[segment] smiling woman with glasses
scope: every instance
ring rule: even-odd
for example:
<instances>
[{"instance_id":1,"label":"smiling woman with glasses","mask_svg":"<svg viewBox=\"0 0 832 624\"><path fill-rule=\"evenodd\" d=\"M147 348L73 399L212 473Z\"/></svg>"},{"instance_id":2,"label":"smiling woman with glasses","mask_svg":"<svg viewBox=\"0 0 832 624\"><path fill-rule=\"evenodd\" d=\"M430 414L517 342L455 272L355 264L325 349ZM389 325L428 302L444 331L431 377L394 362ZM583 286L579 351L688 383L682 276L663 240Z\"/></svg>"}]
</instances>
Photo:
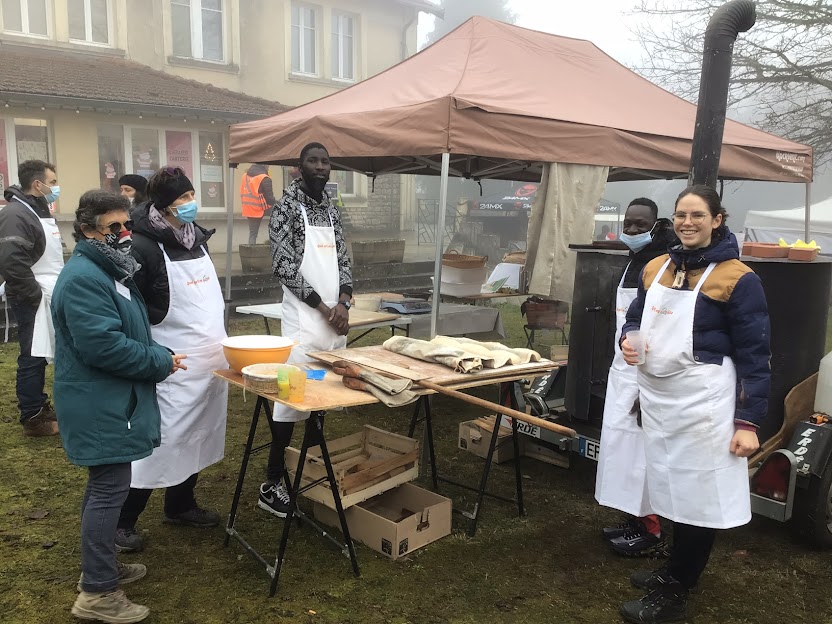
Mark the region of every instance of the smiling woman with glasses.
<instances>
[{"instance_id":1,"label":"smiling woman with glasses","mask_svg":"<svg viewBox=\"0 0 832 624\"><path fill-rule=\"evenodd\" d=\"M766 415L770 381L769 315L760 278L739 260L738 243L725 224L727 215L715 190L706 186L690 186L678 196L673 216L674 229L681 244L647 264L641 275L638 294L629 308L622 332L621 349L626 363L639 366L637 378L645 443L647 493L652 511L673 522L673 544L669 564L655 571L638 571L631 576L632 584L649 592L644 598L623 604L620 611L627 621L659 623L685 619L688 591L696 585L708 561L717 530L745 525L751 518L747 458L759 448L757 430ZM627 333L639 329L647 346L642 360L629 341Z\"/></svg>"},{"instance_id":2,"label":"smiling woman with glasses","mask_svg":"<svg viewBox=\"0 0 832 624\"><path fill-rule=\"evenodd\" d=\"M64 449L70 462L88 469L88 480L82 504L81 521L81 591L71 610L74 616L85 619L138 622L149 614L149 608L129 602L117 585L141 579L147 571L144 564L122 564L116 561L115 538L120 510L128 494L131 478L131 462L149 456L160 443L160 414L156 396L156 384L182 368L185 355L176 355L152 339L146 309L133 279L138 265L133 257L119 245L119 234L129 222L129 200L109 192L96 190L85 193L80 199L74 226L75 250L57 280L52 301L52 314L55 333L55 364L54 399Z\"/></svg>"}]
</instances>

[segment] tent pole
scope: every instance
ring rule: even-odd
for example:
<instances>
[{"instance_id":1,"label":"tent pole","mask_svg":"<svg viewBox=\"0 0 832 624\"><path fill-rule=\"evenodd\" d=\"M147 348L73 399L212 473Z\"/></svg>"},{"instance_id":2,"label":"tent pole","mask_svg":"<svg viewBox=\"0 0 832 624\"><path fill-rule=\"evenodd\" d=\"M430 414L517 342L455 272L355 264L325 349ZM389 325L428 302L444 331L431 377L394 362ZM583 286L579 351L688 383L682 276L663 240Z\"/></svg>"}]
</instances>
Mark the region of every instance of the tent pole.
<instances>
[{"instance_id":1,"label":"tent pole","mask_svg":"<svg viewBox=\"0 0 832 624\"><path fill-rule=\"evenodd\" d=\"M233 239L234 207L234 173L236 168L236 164L229 164L228 177L226 192L227 232L226 266L225 269L225 323L227 329L228 327L230 312L232 275Z\"/></svg>"},{"instance_id":2,"label":"tent pole","mask_svg":"<svg viewBox=\"0 0 832 624\"><path fill-rule=\"evenodd\" d=\"M437 335L440 302L441 298L440 293L442 266L442 257L444 249L444 234L448 185L450 154L446 152L442 154L440 192L439 205L437 213L435 241L436 240L433 292L433 303L431 312L430 339Z\"/></svg>"},{"instance_id":3,"label":"tent pole","mask_svg":"<svg viewBox=\"0 0 832 624\"><path fill-rule=\"evenodd\" d=\"M805 183L805 213L804 220L805 230L804 234L805 234L804 240L808 243L811 237L810 228L811 193L811 183Z\"/></svg>"}]
</instances>

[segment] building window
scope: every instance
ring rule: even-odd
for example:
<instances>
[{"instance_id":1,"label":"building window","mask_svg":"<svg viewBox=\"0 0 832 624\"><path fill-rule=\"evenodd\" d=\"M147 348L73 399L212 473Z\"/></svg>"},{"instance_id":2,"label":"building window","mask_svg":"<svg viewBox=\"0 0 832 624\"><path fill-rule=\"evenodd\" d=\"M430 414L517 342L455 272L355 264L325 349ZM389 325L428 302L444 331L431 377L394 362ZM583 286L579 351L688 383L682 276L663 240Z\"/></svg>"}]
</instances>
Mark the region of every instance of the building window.
<instances>
[{"instance_id":1,"label":"building window","mask_svg":"<svg viewBox=\"0 0 832 624\"><path fill-rule=\"evenodd\" d=\"M68 0L69 31L70 39L74 41L106 45L110 44L109 27L109 0Z\"/></svg>"},{"instance_id":2,"label":"building window","mask_svg":"<svg viewBox=\"0 0 832 624\"><path fill-rule=\"evenodd\" d=\"M209 208L220 208L225 206L225 197L223 179L224 168L222 156L224 152L222 133L199 131L199 152L200 160L201 206Z\"/></svg>"},{"instance_id":3,"label":"building window","mask_svg":"<svg viewBox=\"0 0 832 624\"><path fill-rule=\"evenodd\" d=\"M2 0L3 27L5 31L37 36L47 37L48 33L47 5L46 0Z\"/></svg>"},{"instance_id":4,"label":"building window","mask_svg":"<svg viewBox=\"0 0 832 624\"><path fill-rule=\"evenodd\" d=\"M355 195L355 173L348 171L332 171L331 173L330 180L338 184L338 193L342 195Z\"/></svg>"},{"instance_id":5,"label":"building window","mask_svg":"<svg viewBox=\"0 0 832 624\"><path fill-rule=\"evenodd\" d=\"M171 0L171 14L173 49L173 55L177 57L222 62L224 58L223 29L223 0Z\"/></svg>"},{"instance_id":6,"label":"building window","mask_svg":"<svg viewBox=\"0 0 832 624\"><path fill-rule=\"evenodd\" d=\"M134 173L144 176L149 178L160 167L159 160L159 133L157 129L143 128L132 128L131 132L132 154L132 165Z\"/></svg>"},{"instance_id":7,"label":"building window","mask_svg":"<svg viewBox=\"0 0 832 624\"><path fill-rule=\"evenodd\" d=\"M292 3L292 73L311 75L318 75L317 58L317 11L312 7Z\"/></svg>"},{"instance_id":8,"label":"building window","mask_svg":"<svg viewBox=\"0 0 832 624\"><path fill-rule=\"evenodd\" d=\"M120 191L119 178L126 173L124 158L124 131L123 126L110 124L102 124L97 127L98 143L98 156L100 189L118 193Z\"/></svg>"},{"instance_id":9,"label":"building window","mask_svg":"<svg viewBox=\"0 0 832 624\"><path fill-rule=\"evenodd\" d=\"M333 28L332 35L332 74L335 79L350 81L355 79L354 61L355 57L355 21L352 16L333 12L332 23Z\"/></svg>"},{"instance_id":10,"label":"building window","mask_svg":"<svg viewBox=\"0 0 832 624\"><path fill-rule=\"evenodd\" d=\"M29 160L38 160L49 161L48 130L48 124L46 120L36 119L15 119L15 132L17 163L19 164Z\"/></svg>"}]
</instances>

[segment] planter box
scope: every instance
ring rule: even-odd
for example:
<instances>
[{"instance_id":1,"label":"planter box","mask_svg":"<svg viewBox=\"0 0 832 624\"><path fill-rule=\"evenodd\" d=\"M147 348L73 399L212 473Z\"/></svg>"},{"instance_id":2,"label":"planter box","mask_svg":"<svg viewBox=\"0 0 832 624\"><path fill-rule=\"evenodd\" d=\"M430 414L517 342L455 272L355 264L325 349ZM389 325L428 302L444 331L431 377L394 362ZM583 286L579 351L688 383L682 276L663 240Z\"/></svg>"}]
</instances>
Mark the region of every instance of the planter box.
<instances>
[{"instance_id":1,"label":"planter box","mask_svg":"<svg viewBox=\"0 0 832 624\"><path fill-rule=\"evenodd\" d=\"M345 509L417 478L419 474L419 452L417 440L365 425L362 430L354 434L326 442L338 486L342 504ZM326 476L326 469L320 455L320 448L316 446L309 449L303 471L302 488L317 480L323 481L306 491L302 495L335 510L335 504ZM285 454L286 467L293 482L300 455L299 448L287 447Z\"/></svg>"},{"instance_id":2,"label":"planter box","mask_svg":"<svg viewBox=\"0 0 832 624\"><path fill-rule=\"evenodd\" d=\"M271 246L268 244L254 244L256 245L240 244L239 249L240 259L243 271L254 273L272 273L273 269L272 264Z\"/></svg>"},{"instance_id":3,"label":"planter box","mask_svg":"<svg viewBox=\"0 0 832 624\"><path fill-rule=\"evenodd\" d=\"M351 538L394 560L406 555L423 546L451 534L452 503L450 499L408 483L346 510L345 514ZM330 526L339 527L337 513L328 507L316 502L313 509L316 520Z\"/></svg>"},{"instance_id":4,"label":"planter box","mask_svg":"<svg viewBox=\"0 0 832 624\"><path fill-rule=\"evenodd\" d=\"M355 265L362 265L393 262L399 263L403 262L405 243L405 239L391 239L387 240L355 241L351 243L352 251L352 260Z\"/></svg>"}]
</instances>

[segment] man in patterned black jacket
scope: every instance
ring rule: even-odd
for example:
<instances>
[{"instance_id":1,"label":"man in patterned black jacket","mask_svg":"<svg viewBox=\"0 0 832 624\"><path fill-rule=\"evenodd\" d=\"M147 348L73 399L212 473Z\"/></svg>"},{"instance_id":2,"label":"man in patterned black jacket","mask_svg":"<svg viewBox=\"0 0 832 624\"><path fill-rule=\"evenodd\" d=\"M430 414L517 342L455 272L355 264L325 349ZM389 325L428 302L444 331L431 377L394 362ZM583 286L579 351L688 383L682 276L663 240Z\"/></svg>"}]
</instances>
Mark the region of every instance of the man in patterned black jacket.
<instances>
[{"instance_id":1,"label":"man in patterned black jacket","mask_svg":"<svg viewBox=\"0 0 832 624\"><path fill-rule=\"evenodd\" d=\"M269 226L269 234L272 247L274 272L283 285L282 334L297 341L288 361L295 364L310 363L307 353L346 347L346 335L349 329L349 312L352 289L351 268L339 212L325 190L331 169L328 151L319 143L309 143L301 152L299 171L302 175L290 184L273 211ZM274 421L270 423L273 438L267 471L267 481L261 485L258 506L279 517L285 517L290 500L282 481L284 473L284 451L290 440L295 422L307 419L310 413L290 409L278 403L274 411Z\"/></svg>"}]
</instances>

